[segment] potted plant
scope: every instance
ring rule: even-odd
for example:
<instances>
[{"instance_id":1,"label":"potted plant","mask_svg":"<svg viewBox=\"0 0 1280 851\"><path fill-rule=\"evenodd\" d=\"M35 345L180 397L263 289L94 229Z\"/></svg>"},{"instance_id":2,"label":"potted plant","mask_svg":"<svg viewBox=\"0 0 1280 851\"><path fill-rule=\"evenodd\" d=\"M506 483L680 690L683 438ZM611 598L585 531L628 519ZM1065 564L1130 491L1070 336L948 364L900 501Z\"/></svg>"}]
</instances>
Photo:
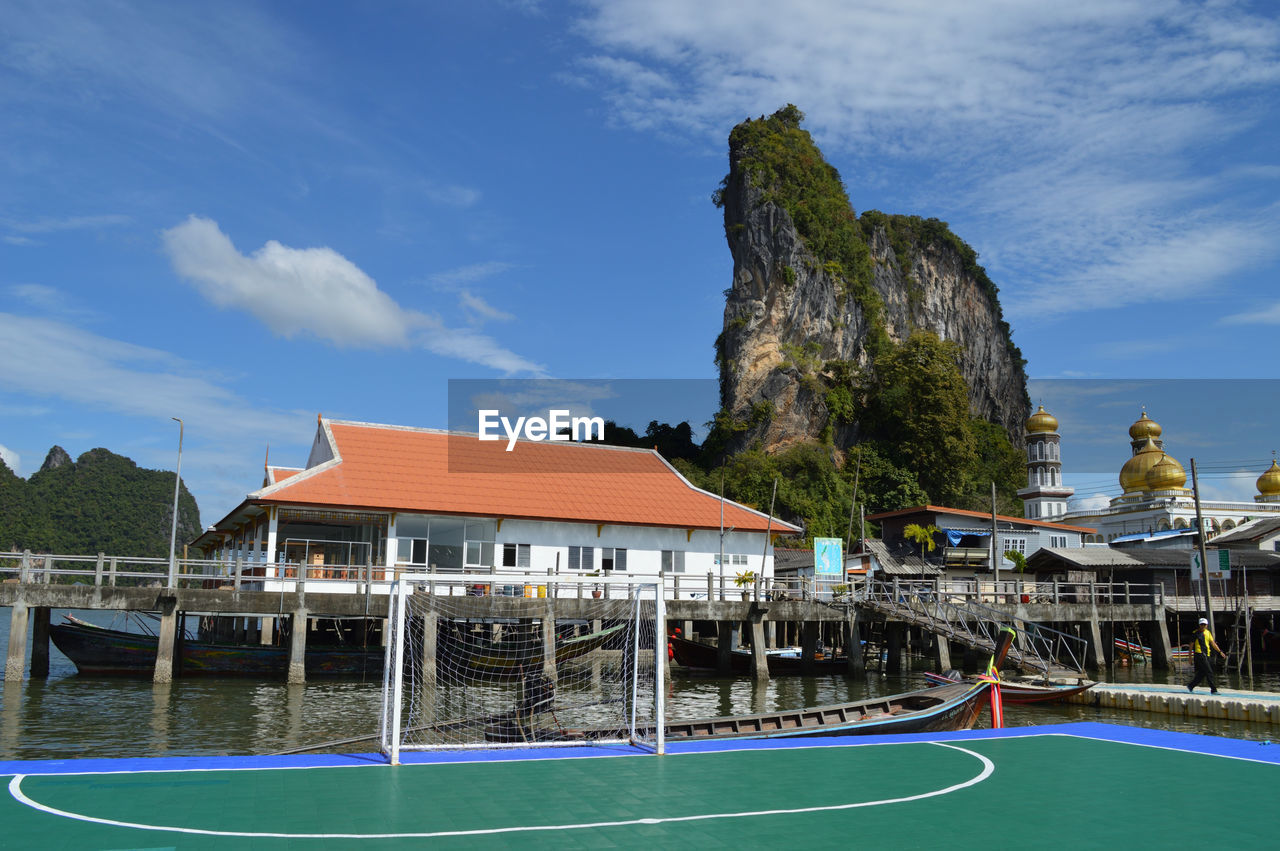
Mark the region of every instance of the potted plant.
<instances>
[{"instance_id":1,"label":"potted plant","mask_svg":"<svg viewBox=\"0 0 1280 851\"><path fill-rule=\"evenodd\" d=\"M832 597L833 601L840 601L845 599L850 590L850 586L847 584L837 584L832 587Z\"/></svg>"},{"instance_id":2,"label":"potted plant","mask_svg":"<svg viewBox=\"0 0 1280 851\"><path fill-rule=\"evenodd\" d=\"M591 593L594 599L600 599L602 596L602 588L600 584L597 583L593 585ZM584 574L585 576L596 577L600 576L600 570L594 570Z\"/></svg>"},{"instance_id":3,"label":"potted plant","mask_svg":"<svg viewBox=\"0 0 1280 851\"><path fill-rule=\"evenodd\" d=\"M754 585L756 578L755 572L750 570L746 570L737 573L735 577L735 585L742 589L742 599L745 601L749 599L749 588Z\"/></svg>"}]
</instances>

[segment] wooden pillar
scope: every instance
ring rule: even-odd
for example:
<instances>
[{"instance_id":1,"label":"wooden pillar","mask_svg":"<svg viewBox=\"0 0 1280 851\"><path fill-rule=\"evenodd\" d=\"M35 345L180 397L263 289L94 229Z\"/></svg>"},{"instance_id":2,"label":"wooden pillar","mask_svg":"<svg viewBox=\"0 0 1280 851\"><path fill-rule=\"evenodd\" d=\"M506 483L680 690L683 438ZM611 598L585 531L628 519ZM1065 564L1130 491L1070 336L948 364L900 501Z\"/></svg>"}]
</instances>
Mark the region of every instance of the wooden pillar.
<instances>
[{"instance_id":1,"label":"wooden pillar","mask_svg":"<svg viewBox=\"0 0 1280 851\"><path fill-rule=\"evenodd\" d=\"M301 684L305 682L305 660L308 620L306 606L300 606L293 613L291 619L291 638L289 659L287 675L287 683L294 684Z\"/></svg>"},{"instance_id":2,"label":"wooden pillar","mask_svg":"<svg viewBox=\"0 0 1280 851\"><path fill-rule=\"evenodd\" d=\"M1089 621L1090 638L1089 647L1089 662L1092 667L1099 668L1104 667L1107 662L1107 656L1104 651L1099 620L1095 614Z\"/></svg>"},{"instance_id":3,"label":"wooden pillar","mask_svg":"<svg viewBox=\"0 0 1280 851\"><path fill-rule=\"evenodd\" d=\"M728 674L732 672L731 654L732 650L734 625L727 621L718 621L717 626L718 633L717 642L717 672L721 674Z\"/></svg>"},{"instance_id":4,"label":"wooden pillar","mask_svg":"<svg viewBox=\"0 0 1280 851\"><path fill-rule=\"evenodd\" d=\"M5 679L6 685L10 683L21 684L25 667L27 634L29 615L29 609L25 602L15 601L11 608L11 618L5 670Z\"/></svg>"},{"instance_id":5,"label":"wooden pillar","mask_svg":"<svg viewBox=\"0 0 1280 851\"><path fill-rule=\"evenodd\" d=\"M161 620L157 640L157 649L153 675L153 683L170 683L173 678L175 637L177 633L178 612L176 608L177 602L176 597L165 597L160 600L161 608Z\"/></svg>"},{"instance_id":6,"label":"wooden pillar","mask_svg":"<svg viewBox=\"0 0 1280 851\"><path fill-rule=\"evenodd\" d=\"M941 634L934 634L935 656L938 673L943 673L952 668L950 653L949 639L945 636Z\"/></svg>"},{"instance_id":7,"label":"wooden pillar","mask_svg":"<svg viewBox=\"0 0 1280 851\"><path fill-rule=\"evenodd\" d=\"M862 648L857 609L851 607L844 625L848 672L852 676L860 679L865 678L865 662Z\"/></svg>"},{"instance_id":8,"label":"wooden pillar","mask_svg":"<svg viewBox=\"0 0 1280 851\"><path fill-rule=\"evenodd\" d=\"M818 622L804 621L801 627L802 638L801 665L801 674L806 675L813 674L818 636Z\"/></svg>"},{"instance_id":9,"label":"wooden pillar","mask_svg":"<svg viewBox=\"0 0 1280 851\"><path fill-rule=\"evenodd\" d=\"M769 677L767 661L767 653L764 624L762 620L756 618L751 624L752 664L752 671L754 679L758 681L767 681Z\"/></svg>"},{"instance_id":10,"label":"wooden pillar","mask_svg":"<svg viewBox=\"0 0 1280 851\"><path fill-rule=\"evenodd\" d=\"M41 606L34 609L34 620L32 626L31 677L47 677L49 673L49 644L50 608Z\"/></svg>"}]
</instances>

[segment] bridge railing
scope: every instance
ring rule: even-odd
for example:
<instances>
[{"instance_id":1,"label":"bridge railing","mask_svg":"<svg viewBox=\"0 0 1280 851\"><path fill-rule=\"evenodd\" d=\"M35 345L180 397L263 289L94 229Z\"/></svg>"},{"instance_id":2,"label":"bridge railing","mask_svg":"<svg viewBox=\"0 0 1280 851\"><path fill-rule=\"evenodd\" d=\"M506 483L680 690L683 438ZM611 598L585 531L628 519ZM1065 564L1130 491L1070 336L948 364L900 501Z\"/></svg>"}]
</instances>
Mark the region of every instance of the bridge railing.
<instances>
[{"instance_id":1,"label":"bridge railing","mask_svg":"<svg viewBox=\"0 0 1280 851\"><path fill-rule=\"evenodd\" d=\"M301 588L334 593L386 592L403 575L423 570L419 565L268 563L252 559L216 560L176 558L175 584L180 587L292 592ZM38 584L137 587L166 587L169 582L169 559L162 557L133 557L36 554L29 552L0 552L0 579ZM666 599L725 601L798 601L847 602L857 593L858 586L837 576L777 578L743 574L740 581L733 574L666 573L663 577ZM571 579L596 578L592 575L566 571L485 567L459 573L472 579L475 593L508 596L544 596L559 577ZM637 583L652 583L657 576L616 572L599 576L598 589L582 583L568 583L554 592L558 595L592 596L593 589L608 597L619 593L629 575Z\"/></svg>"},{"instance_id":2,"label":"bridge railing","mask_svg":"<svg viewBox=\"0 0 1280 851\"><path fill-rule=\"evenodd\" d=\"M1087 642L1083 638L1059 631L1003 610L994 608L962 594L952 594L938 581L873 581L868 583L861 599L879 610L974 647L994 648L999 633L1005 626L1016 630L1016 639L1009 656L1026 668L1036 669L1047 675L1057 668L1082 673L1085 667Z\"/></svg>"},{"instance_id":3,"label":"bridge railing","mask_svg":"<svg viewBox=\"0 0 1280 851\"><path fill-rule=\"evenodd\" d=\"M1117 605L1164 605L1168 602L1163 585L1124 582L1110 583L1084 583L1059 581L1041 582L1018 578L998 581L987 579L875 580L875 585L891 585L905 593L930 594L955 602L968 602L982 604L1029 604L1033 603Z\"/></svg>"}]
</instances>

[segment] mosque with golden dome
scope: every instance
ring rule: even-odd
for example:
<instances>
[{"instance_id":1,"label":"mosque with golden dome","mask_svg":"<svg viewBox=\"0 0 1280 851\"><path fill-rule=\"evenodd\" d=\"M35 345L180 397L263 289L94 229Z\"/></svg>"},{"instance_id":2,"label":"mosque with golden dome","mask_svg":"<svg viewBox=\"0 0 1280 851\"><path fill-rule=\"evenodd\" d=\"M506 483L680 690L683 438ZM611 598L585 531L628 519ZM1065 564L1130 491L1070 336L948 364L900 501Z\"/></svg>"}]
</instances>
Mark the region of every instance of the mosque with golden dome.
<instances>
[{"instance_id":1,"label":"mosque with golden dome","mask_svg":"<svg viewBox=\"0 0 1280 851\"><path fill-rule=\"evenodd\" d=\"M1106 507L1068 509L1068 500L1075 491L1062 485L1059 422L1041 406L1026 422L1028 485L1017 493L1024 501L1024 516L1030 519L1049 519L1097 529L1095 534L1085 536L1085 543L1108 543L1122 536L1196 528L1196 508L1192 489L1188 485L1188 475L1181 463L1164 449L1163 428L1143 411L1128 431L1132 453L1118 473L1122 494L1111 499ZM1201 515L1209 537L1231 529L1248 520L1261 517L1280 517L1280 463L1274 462L1256 481L1257 492L1251 502L1201 499Z\"/></svg>"}]
</instances>

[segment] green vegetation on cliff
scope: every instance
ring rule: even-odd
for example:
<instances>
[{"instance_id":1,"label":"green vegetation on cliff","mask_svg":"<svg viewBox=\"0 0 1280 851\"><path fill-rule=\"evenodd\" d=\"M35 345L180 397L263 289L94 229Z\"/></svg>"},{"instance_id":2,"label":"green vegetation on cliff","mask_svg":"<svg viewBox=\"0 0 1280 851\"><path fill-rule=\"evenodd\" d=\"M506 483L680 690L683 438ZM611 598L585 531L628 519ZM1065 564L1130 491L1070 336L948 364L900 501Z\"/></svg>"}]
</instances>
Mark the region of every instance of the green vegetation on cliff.
<instances>
[{"instance_id":1,"label":"green vegetation on cliff","mask_svg":"<svg viewBox=\"0 0 1280 851\"><path fill-rule=\"evenodd\" d=\"M142 469L129 459L100 448L85 453L73 463L65 463L40 470L24 481L0 462L0 548L73 555L91 555L101 551L113 555L164 557L168 555L172 516L174 478L172 473ZM197 503L184 484L180 490L177 541L179 547L201 533Z\"/></svg>"},{"instance_id":2,"label":"green vegetation on cliff","mask_svg":"<svg viewBox=\"0 0 1280 851\"><path fill-rule=\"evenodd\" d=\"M807 131L800 128L804 115L795 105L788 105L771 116L743 122L732 130L729 140L731 157L751 184L763 190L765 203L773 203L786 210L805 244L823 270L838 283L840 297L852 297L861 310L869 330L865 344L869 352L878 351L888 340L884 326L884 303L872 284L873 270L870 252L839 172L827 162ZM718 207L724 207L724 192L732 175L727 175L712 199ZM788 281L794 280L794 270L782 273Z\"/></svg>"}]
</instances>

